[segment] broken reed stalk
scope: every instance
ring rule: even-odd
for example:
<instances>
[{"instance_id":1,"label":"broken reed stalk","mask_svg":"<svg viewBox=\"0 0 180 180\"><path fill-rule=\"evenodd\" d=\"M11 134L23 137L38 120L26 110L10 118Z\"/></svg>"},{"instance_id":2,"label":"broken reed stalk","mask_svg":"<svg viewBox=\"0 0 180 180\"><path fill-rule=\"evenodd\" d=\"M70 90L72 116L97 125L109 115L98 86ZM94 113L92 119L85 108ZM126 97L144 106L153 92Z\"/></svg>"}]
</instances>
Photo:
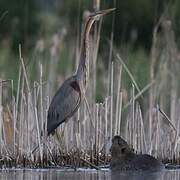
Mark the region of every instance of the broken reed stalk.
<instances>
[{"instance_id":1,"label":"broken reed stalk","mask_svg":"<svg viewBox=\"0 0 180 180\"><path fill-rule=\"evenodd\" d=\"M131 118L132 122L132 127L131 125L132 129L131 127L132 132L132 136L131 140L132 140L131 144L134 145L135 148L136 146L135 142L136 144L136 135L137 131L136 133L135 122L135 100L134 102L135 91L134 84L132 84L132 120Z\"/></svg>"},{"instance_id":2,"label":"broken reed stalk","mask_svg":"<svg viewBox=\"0 0 180 180\"><path fill-rule=\"evenodd\" d=\"M99 104L96 104L95 109L95 123L96 121L95 126L96 127L95 130L96 128L95 135L95 149L96 155L98 158L98 130L99 126L98 128L99 125L98 118Z\"/></svg>"},{"instance_id":3,"label":"broken reed stalk","mask_svg":"<svg viewBox=\"0 0 180 180\"><path fill-rule=\"evenodd\" d=\"M27 87L29 93L30 91L30 87L28 79L26 70L23 58L22 57L21 49L21 45L19 45L19 59L20 59L23 71L23 73Z\"/></svg>"},{"instance_id":4,"label":"broken reed stalk","mask_svg":"<svg viewBox=\"0 0 180 180\"><path fill-rule=\"evenodd\" d=\"M43 84L43 71L42 64L40 64L40 69L39 67L40 71L40 81L39 79L40 83L40 88L39 86L40 90L40 119L41 127L40 125L41 129L40 127L40 132L42 132L44 124L44 120L43 113L44 112L43 105L43 86L42 88Z\"/></svg>"},{"instance_id":5,"label":"broken reed stalk","mask_svg":"<svg viewBox=\"0 0 180 180\"><path fill-rule=\"evenodd\" d=\"M98 152L101 153L102 148L103 144L102 139L102 132L103 134L102 128L103 130L102 125L102 114L103 106L101 102L100 104L99 108L100 106L99 113L99 132L98 136L99 134L98 139L98 144L99 142L98 148Z\"/></svg>"},{"instance_id":6,"label":"broken reed stalk","mask_svg":"<svg viewBox=\"0 0 180 180\"><path fill-rule=\"evenodd\" d=\"M137 100L141 95L142 97L142 94L146 92L146 91L150 89L150 87L155 83L153 82L148 84L143 88L143 89L134 96L134 101ZM124 105L123 109L126 109L131 103L132 99L130 99L130 101L125 105Z\"/></svg>"},{"instance_id":7,"label":"broken reed stalk","mask_svg":"<svg viewBox=\"0 0 180 180\"><path fill-rule=\"evenodd\" d=\"M2 116L3 111L2 100L3 95L2 97L3 94L2 93L3 88L2 87L2 83L0 83L0 150L1 154L3 154L2 147L2 141L3 143L2 134L3 120L3 114Z\"/></svg>"},{"instance_id":8,"label":"broken reed stalk","mask_svg":"<svg viewBox=\"0 0 180 180\"><path fill-rule=\"evenodd\" d=\"M135 80L132 74L127 66L122 59L118 53L116 56L118 60L122 65L125 70L128 74L130 78L135 86L138 92L139 93L140 93L140 89Z\"/></svg>"},{"instance_id":9,"label":"broken reed stalk","mask_svg":"<svg viewBox=\"0 0 180 180\"><path fill-rule=\"evenodd\" d=\"M161 108L157 105L157 108L159 112L163 115L168 123L173 129L175 133L174 141L172 142L174 145L174 151L176 149L177 145L178 133L176 128L173 123L170 119Z\"/></svg>"},{"instance_id":10,"label":"broken reed stalk","mask_svg":"<svg viewBox=\"0 0 180 180\"><path fill-rule=\"evenodd\" d=\"M104 134L105 149L105 158L108 152L107 147L106 149L106 145L108 141L108 99L106 96L105 101L105 119L104 117L105 123L105 134L104 132L105 136ZM105 160L106 162L106 159Z\"/></svg>"},{"instance_id":11,"label":"broken reed stalk","mask_svg":"<svg viewBox=\"0 0 180 180\"><path fill-rule=\"evenodd\" d=\"M134 145L135 144L134 148L137 149L138 152L142 152L142 137L140 129L141 127L140 122L139 118L140 120L140 116L138 112L139 105L136 101L135 112L135 116L136 130L135 129L136 133L135 141Z\"/></svg>"},{"instance_id":12,"label":"broken reed stalk","mask_svg":"<svg viewBox=\"0 0 180 180\"><path fill-rule=\"evenodd\" d=\"M120 135L121 135L121 120L122 116L121 118L122 114L122 92L120 92L119 99L120 99L119 102L119 109L118 122L118 130L117 134Z\"/></svg>"},{"instance_id":13,"label":"broken reed stalk","mask_svg":"<svg viewBox=\"0 0 180 180\"><path fill-rule=\"evenodd\" d=\"M110 111L110 138L111 140L114 133L113 130L113 91L114 87L113 89L114 81L114 63L112 60L111 69L111 82L110 80L111 86L109 87L111 87L110 91L111 97L111 105L110 108L111 106Z\"/></svg>"},{"instance_id":14,"label":"broken reed stalk","mask_svg":"<svg viewBox=\"0 0 180 180\"><path fill-rule=\"evenodd\" d=\"M145 135L144 122L143 121L141 109L139 103L138 105L138 111L140 122L140 134L142 138L139 138L142 140L141 143L143 147L141 152L143 152L147 153L147 145Z\"/></svg>"},{"instance_id":15,"label":"broken reed stalk","mask_svg":"<svg viewBox=\"0 0 180 180\"><path fill-rule=\"evenodd\" d=\"M118 135L120 131L119 129L120 125L120 123L119 120L120 122L119 115L121 110L120 106L121 107L120 97L120 93L121 85L120 87L121 83L121 78L122 70L122 66L120 66L119 69L118 81L117 92L116 107L116 114L115 119L116 117L115 128L115 135Z\"/></svg>"},{"instance_id":16,"label":"broken reed stalk","mask_svg":"<svg viewBox=\"0 0 180 180\"><path fill-rule=\"evenodd\" d=\"M157 125L156 130L156 132L155 143L156 141L155 146L155 157L158 157L158 150L159 146L158 148L160 142L159 137L160 127L159 129L160 123L160 119L159 112L157 112L157 122L156 127Z\"/></svg>"}]
</instances>

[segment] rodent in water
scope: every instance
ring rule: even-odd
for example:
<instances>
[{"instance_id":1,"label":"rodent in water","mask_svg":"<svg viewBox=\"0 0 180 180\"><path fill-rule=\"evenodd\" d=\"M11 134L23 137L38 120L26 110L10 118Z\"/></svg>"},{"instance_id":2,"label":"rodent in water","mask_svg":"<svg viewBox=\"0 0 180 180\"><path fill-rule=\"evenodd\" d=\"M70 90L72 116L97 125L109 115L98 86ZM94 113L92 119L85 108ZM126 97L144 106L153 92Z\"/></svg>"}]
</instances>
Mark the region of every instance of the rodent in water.
<instances>
[{"instance_id":1,"label":"rodent in water","mask_svg":"<svg viewBox=\"0 0 180 180\"><path fill-rule=\"evenodd\" d=\"M147 154L135 154L133 149L128 145L128 143L119 136L114 136L114 137L112 140L112 145L110 150L111 152L111 157L112 157L110 165L111 170L126 171L135 171L140 170L145 171L143 170L152 171L158 171L164 169L164 165L158 160L152 156L151 156Z\"/></svg>"}]
</instances>

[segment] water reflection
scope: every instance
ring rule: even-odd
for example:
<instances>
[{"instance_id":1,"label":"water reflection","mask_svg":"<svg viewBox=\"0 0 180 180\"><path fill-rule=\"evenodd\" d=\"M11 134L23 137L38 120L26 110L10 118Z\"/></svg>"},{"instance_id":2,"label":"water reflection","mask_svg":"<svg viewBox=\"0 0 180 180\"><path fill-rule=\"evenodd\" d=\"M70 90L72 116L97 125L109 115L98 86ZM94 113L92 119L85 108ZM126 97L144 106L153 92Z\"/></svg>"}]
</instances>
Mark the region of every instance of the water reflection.
<instances>
[{"instance_id":1,"label":"water reflection","mask_svg":"<svg viewBox=\"0 0 180 180\"><path fill-rule=\"evenodd\" d=\"M0 180L25 180L23 179L30 180L60 180L58 179L65 180L179 180L180 178L180 170L168 171L161 172L157 173L147 173L145 174L141 173L137 174L131 173L113 173L109 170L98 171L94 170L80 169L76 171L75 171L68 169L69 170L61 169L12 169L8 169L6 170L0 170Z\"/></svg>"},{"instance_id":2,"label":"water reflection","mask_svg":"<svg viewBox=\"0 0 180 180\"><path fill-rule=\"evenodd\" d=\"M157 180L161 179L160 176L161 178L161 173L111 173L111 180L119 180L117 179L122 180Z\"/></svg>"},{"instance_id":3,"label":"water reflection","mask_svg":"<svg viewBox=\"0 0 180 180\"><path fill-rule=\"evenodd\" d=\"M141 173L111 173L111 180L180 180L180 170L176 170L170 171L166 170L161 172Z\"/></svg>"}]
</instances>

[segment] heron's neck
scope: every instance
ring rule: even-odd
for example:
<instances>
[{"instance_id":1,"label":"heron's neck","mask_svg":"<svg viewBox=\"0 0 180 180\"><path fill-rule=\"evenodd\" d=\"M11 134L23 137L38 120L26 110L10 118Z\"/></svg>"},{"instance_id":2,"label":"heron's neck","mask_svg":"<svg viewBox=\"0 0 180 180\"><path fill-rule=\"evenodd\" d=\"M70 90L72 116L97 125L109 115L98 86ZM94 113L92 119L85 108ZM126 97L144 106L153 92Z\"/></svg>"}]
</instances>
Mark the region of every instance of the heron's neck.
<instances>
[{"instance_id":1,"label":"heron's neck","mask_svg":"<svg viewBox=\"0 0 180 180\"><path fill-rule=\"evenodd\" d=\"M87 82L86 82L88 78L89 74L89 34L92 26L94 22L94 19L90 18L86 21L86 22L84 31L82 43L81 50L80 59L77 71L77 78L80 82L81 80L86 87Z\"/></svg>"}]
</instances>

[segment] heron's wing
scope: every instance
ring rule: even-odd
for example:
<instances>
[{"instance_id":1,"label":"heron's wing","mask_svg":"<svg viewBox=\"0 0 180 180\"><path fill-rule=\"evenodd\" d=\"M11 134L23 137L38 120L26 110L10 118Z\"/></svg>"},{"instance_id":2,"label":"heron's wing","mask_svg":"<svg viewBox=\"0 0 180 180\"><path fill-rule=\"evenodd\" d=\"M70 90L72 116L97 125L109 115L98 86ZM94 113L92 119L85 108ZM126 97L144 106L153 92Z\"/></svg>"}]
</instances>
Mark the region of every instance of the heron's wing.
<instances>
[{"instance_id":1,"label":"heron's wing","mask_svg":"<svg viewBox=\"0 0 180 180\"><path fill-rule=\"evenodd\" d=\"M47 127L48 135L53 132L56 128L68 118L72 116L77 110L80 104L81 98L79 86L76 81L72 81L68 80L63 83L63 84L57 92L52 101L49 108L48 113Z\"/></svg>"}]
</instances>

